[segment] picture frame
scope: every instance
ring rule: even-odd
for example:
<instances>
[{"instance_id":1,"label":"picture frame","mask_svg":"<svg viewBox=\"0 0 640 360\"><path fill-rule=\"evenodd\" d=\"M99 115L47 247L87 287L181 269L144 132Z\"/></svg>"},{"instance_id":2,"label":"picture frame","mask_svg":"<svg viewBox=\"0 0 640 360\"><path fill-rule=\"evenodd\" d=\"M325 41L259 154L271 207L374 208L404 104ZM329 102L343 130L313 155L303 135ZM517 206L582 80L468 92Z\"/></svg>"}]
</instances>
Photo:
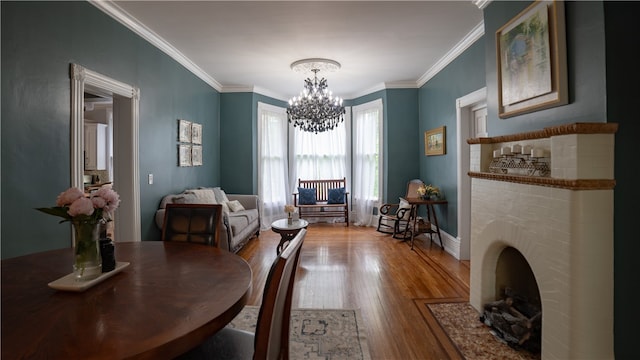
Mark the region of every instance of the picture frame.
<instances>
[{"instance_id":1,"label":"picture frame","mask_svg":"<svg viewBox=\"0 0 640 360\"><path fill-rule=\"evenodd\" d=\"M442 155L446 154L446 126L442 126L431 130L426 130L424 134L425 156Z\"/></svg>"},{"instance_id":2,"label":"picture frame","mask_svg":"<svg viewBox=\"0 0 640 360\"><path fill-rule=\"evenodd\" d=\"M191 126L191 142L194 144L202 144L202 124L196 123L192 123Z\"/></svg>"},{"instance_id":3,"label":"picture frame","mask_svg":"<svg viewBox=\"0 0 640 360\"><path fill-rule=\"evenodd\" d=\"M179 142L190 143L192 140L192 127L191 122L186 120L178 119L178 140Z\"/></svg>"},{"instance_id":4,"label":"picture frame","mask_svg":"<svg viewBox=\"0 0 640 360\"><path fill-rule=\"evenodd\" d=\"M498 114L501 119L567 104L568 102L564 2L555 0L549 1L537 0L496 31L496 51L498 86Z\"/></svg>"},{"instance_id":5,"label":"picture frame","mask_svg":"<svg viewBox=\"0 0 640 360\"><path fill-rule=\"evenodd\" d=\"M191 150L191 151L192 166L201 166L203 165L202 158L202 146L200 145L192 145Z\"/></svg>"},{"instance_id":6,"label":"picture frame","mask_svg":"<svg viewBox=\"0 0 640 360\"><path fill-rule=\"evenodd\" d=\"M183 167L187 167L192 166L192 152L191 145L187 144L178 144L178 166Z\"/></svg>"}]
</instances>

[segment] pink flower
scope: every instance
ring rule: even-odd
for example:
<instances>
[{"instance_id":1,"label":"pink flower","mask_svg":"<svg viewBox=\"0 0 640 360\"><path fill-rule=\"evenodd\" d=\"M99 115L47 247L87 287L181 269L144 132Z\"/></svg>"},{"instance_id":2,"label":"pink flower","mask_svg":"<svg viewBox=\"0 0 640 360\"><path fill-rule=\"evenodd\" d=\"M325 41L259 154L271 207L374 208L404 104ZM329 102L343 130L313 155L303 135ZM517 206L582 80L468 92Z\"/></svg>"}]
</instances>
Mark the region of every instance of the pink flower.
<instances>
[{"instance_id":1,"label":"pink flower","mask_svg":"<svg viewBox=\"0 0 640 360\"><path fill-rule=\"evenodd\" d=\"M97 209L101 209L105 207L107 205L107 201L103 198L98 196L95 196L91 198L92 204L93 202L93 207Z\"/></svg>"},{"instance_id":2,"label":"pink flower","mask_svg":"<svg viewBox=\"0 0 640 360\"><path fill-rule=\"evenodd\" d=\"M56 205L59 206L66 206L73 203L75 201L80 198L84 198L84 192L78 188L70 188L64 192L60 193L58 197L57 196Z\"/></svg>"},{"instance_id":3,"label":"pink flower","mask_svg":"<svg viewBox=\"0 0 640 360\"><path fill-rule=\"evenodd\" d=\"M79 215L85 215L89 216L94 213L94 209L93 202L89 198L81 197L76 200L70 205L68 210L68 214L73 217Z\"/></svg>"},{"instance_id":4,"label":"pink flower","mask_svg":"<svg viewBox=\"0 0 640 360\"><path fill-rule=\"evenodd\" d=\"M113 212L119 205L120 201L119 196L116 192L109 188L103 187L95 191L94 198L98 197L104 200L105 204L99 207L105 211L109 213ZM95 204L99 201L93 203Z\"/></svg>"}]
</instances>

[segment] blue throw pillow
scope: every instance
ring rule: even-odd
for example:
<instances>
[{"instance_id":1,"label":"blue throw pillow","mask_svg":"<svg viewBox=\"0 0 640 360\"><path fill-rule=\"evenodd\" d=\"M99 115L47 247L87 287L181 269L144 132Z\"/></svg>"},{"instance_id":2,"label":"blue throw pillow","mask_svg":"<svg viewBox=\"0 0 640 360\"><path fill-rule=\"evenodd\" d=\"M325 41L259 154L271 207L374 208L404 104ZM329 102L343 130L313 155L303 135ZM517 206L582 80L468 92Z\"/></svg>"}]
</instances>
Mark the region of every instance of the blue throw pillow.
<instances>
[{"instance_id":1,"label":"blue throw pillow","mask_svg":"<svg viewBox=\"0 0 640 360\"><path fill-rule=\"evenodd\" d=\"M316 189L314 188L300 188L299 186L298 190L299 194L299 202L297 202L301 205L315 205L316 203Z\"/></svg>"},{"instance_id":2,"label":"blue throw pillow","mask_svg":"<svg viewBox=\"0 0 640 360\"><path fill-rule=\"evenodd\" d=\"M328 199L327 203L330 204L344 204L345 202L345 189L346 188L342 187L341 188L329 189L328 192Z\"/></svg>"}]
</instances>

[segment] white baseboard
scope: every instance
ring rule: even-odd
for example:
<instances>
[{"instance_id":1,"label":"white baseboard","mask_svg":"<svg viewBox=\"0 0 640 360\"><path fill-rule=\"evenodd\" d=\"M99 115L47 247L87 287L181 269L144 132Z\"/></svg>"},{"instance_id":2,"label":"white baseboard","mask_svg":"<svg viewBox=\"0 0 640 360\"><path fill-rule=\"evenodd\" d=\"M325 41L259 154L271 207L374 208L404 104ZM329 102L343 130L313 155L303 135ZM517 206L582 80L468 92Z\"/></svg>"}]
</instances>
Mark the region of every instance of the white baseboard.
<instances>
[{"instance_id":1,"label":"white baseboard","mask_svg":"<svg viewBox=\"0 0 640 360\"><path fill-rule=\"evenodd\" d=\"M460 258L460 241L456 238L442 230L440 230L443 246L444 246L444 250L459 260ZM429 234L421 234L417 236L425 241L429 241ZM437 234L433 234L433 239L434 243L438 246L440 245L438 239Z\"/></svg>"}]
</instances>

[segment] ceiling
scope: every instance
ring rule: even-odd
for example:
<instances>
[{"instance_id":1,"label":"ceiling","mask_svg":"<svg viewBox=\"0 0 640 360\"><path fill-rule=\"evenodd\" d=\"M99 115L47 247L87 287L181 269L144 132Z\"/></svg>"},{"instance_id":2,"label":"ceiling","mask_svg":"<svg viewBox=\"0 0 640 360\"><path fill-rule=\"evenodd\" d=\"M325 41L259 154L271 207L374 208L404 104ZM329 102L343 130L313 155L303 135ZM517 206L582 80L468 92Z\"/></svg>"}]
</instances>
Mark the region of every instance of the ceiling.
<instances>
[{"instance_id":1,"label":"ceiling","mask_svg":"<svg viewBox=\"0 0 640 360\"><path fill-rule=\"evenodd\" d=\"M304 58L327 58L341 63L339 71L317 74L327 79L329 87L335 95L349 99L385 88L417 88L484 33L482 10L471 1L278 1L93 1L94 5L112 16L173 57L220 92L253 91L284 100L300 93L304 79L313 75L294 72L290 67L291 63Z\"/></svg>"}]
</instances>

